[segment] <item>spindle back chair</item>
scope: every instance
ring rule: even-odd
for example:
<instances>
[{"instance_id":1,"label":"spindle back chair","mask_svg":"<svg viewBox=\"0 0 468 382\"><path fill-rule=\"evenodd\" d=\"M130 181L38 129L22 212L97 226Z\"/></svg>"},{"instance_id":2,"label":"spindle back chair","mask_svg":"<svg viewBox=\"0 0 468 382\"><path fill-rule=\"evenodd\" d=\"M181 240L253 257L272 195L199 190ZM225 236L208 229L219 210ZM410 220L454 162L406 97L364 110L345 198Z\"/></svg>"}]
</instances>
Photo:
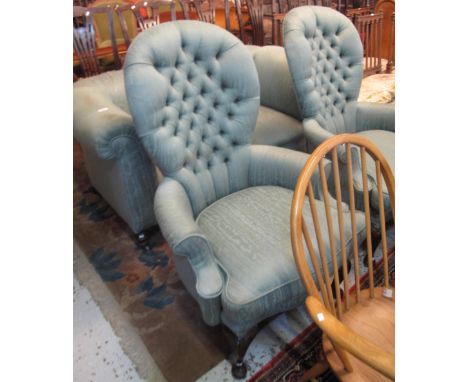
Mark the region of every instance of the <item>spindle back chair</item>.
<instances>
[{"instance_id":1,"label":"spindle back chair","mask_svg":"<svg viewBox=\"0 0 468 382\"><path fill-rule=\"evenodd\" d=\"M364 55L364 76L382 72L382 42L383 12L373 14L359 14L355 16L354 23L359 33L363 45Z\"/></svg>"},{"instance_id":2,"label":"spindle back chair","mask_svg":"<svg viewBox=\"0 0 468 382\"><path fill-rule=\"evenodd\" d=\"M331 367L339 377L360 380L378 380L383 376L395 379L394 364L394 286L390 284L389 269L389 256L394 256L394 248L388 247L383 192L383 180L387 186L393 217L395 209L394 179L390 166L382 154L372 142L356 134L339 134L325 141L314 150L305 165L296 183L291 210L291 238L294 256L299 273L307 292L306 307L312 318L328 338L324 338L324 350ZM376 171L376 186L378 194L382 253L381 263L375 264L372 242L369 191L367 168L369 159L375 161ZM364 205L364 211L357 211L355 203L351 151L357 148L360 152ZM369 288L363 289L360 271L360 261L367 261ZM319 219L316 196L319 192L325 206L326 220ZM348 180L349 205L342 202L342 179L346 176ZM308 227L303 214L303 206L310 205L313 227ZM375 285L374 271L378 268L383 271L383 287ZM352 241L345 240L344 228L347 219L351 221ZM340 174L340 159L346 157L346 174ZM354 281L348 274L348 252L354 272ZM365 230L358 231L356 222L361 222L365 219ZM368 256L360 256L360 243L364 246ZM333 223L332 214L338 214L338 225ZM333 268L329 275L330 264L326 261L330 256ZM377 323L371 321L378 315L383 318ZM365 231L365 241L362 241L361 231ZM326 176L325 166L332 168ZM334 198L330 196L330 189L334 190ZM315 271L315 280L310 269ZM331 167L329 161L325 157L331 158ZM373 334L376 328L378 336Z\"/></svg>"},{"instance_id":3,"label":"spindle back chair","mask_svg":"<svg viewBox=\"0 0 468 382\"><path fill-rule=\"evenodd\" d=\"M102 73L97 55L96 42L96 33L94 23L94 15L99 14L103 14L107 16L108 24L108 29L110 32L113 60L113 68L118 70L121 66L121 61L118 52L114 26L113 14L113 10L111 6L87 8L78 6L73 6L73 47L83 71L84 76L87 77Z\"/></svg>"}]
</instances>

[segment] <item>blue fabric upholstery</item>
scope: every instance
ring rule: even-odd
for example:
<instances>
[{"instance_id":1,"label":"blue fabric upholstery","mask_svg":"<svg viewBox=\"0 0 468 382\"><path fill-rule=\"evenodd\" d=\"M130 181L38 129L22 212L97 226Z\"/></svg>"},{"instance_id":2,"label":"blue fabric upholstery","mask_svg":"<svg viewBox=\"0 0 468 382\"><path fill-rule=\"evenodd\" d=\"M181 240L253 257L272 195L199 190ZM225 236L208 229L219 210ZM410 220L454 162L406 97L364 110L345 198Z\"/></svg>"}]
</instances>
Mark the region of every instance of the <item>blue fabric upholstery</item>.
<instances>
[{"instance_id":1,"label":"blue fabric upholstery","mask_svg":"<svg viewBox=\"0 0 468 382\"><path fill-rule=\"evenodd\" d=\"M84 153L86 167L92 184L126 222L134 232L138 233L155 225L156 220L152 210L154 195L157 184L155 169L136 134L133 119L130 114L124 86L123 70L117 70L74 82L73 109L74 137L79 141ZM254 132L251 138L252 143L280 146L305 151L305 144L302 123L287 65L286 56L283 48L269 46L265 47L247 46L253 58L260 78L261 102Z\"/></svg>"},{"instance_id":2,"label":"blue fabric upholstery","mask_svg":"<svg viewBox=\"0 0 468 382\"><path fill-rule=\"evenodd\" d=\"M363 48L358 32L350 20L342 14L328 7L312 6L296 7L288 13L284 20L284 42L286 54L298 101L302 113L305 136L311 151L325 140L335 134L344 133L359 133L371 139L383 153L394 169L394 146L395 114L394 105L373 104L357 102L363 74ZM375 169L370 168L368 174L375 180ZM373 206L378 202L372 197ZM371 190L371 195L377 194Z\"/></svg>"},{"instance_id":3,"label":"blue fabric upholstery","mask_svg":"<svg viewBox=\"0 0 468 382\"><path fill-rule=\"evenodd\" d=\"M124 72L128 102L138 135L148 153L165 177L156 191L154 203L155 213L162 232L173 251L179 276L198 302L205 320L210 326L222 322L240 337L257 322L278 312L295 307L302 303L305 295L297 275L289 238L289 214L292 192L299 174L307 159L307 154L273 146L250 145L251 135L255 125L260 102L259 82L252 55L238 39L219 27L194 21L180 21L159 25L138 35L127 52ZM277 274L259 276L260 267L252 275L250 284L241 285L248 275L241 275L249 266L250 259L269 271L285 268Z\"/></svg>"},{"instance_id":4,"label":"blue fabric upholstery","mask_svg":"<svg viewBox=\"0 0 468 382\"><path fill-rule=\"evenodd\" d=\"M155 169L146 153L135 131L132 117L129 112L124 87L122 71L112 71L78 81L74 84L73 103L73 116L74 136L80 143L84 156L86 169L92 184L112 207L127 223L133 232L137 233L156 224L155 217L150 208L157 185Z\"/></svg>"},{"instance_id":5,"label":"blue fabric upholstery","mask_svg":"<svg viewBox=\"0 0 468 382\"><path fill-rule=\"evenodd\" d=\"M260 101L258 76L251 55L233 35L221 33L219 28L202 24L197 25L197 34L192 21L181 21L161 25L137 36L129 50L125 65L125 85L130 109L144 146L163 174L179 181L187 192L195 215L215 200L247 186L247 171L236 164L247 159L245 147L255 126Z\"/></svg>"},{"instance_id":6,"label":"blue fabric upholstery","mask_svg":"<svg viewBox=\"0 0 468 382\"><path fill-rule=\"evenodd\" d=\"M243 333L260 321L277 313L291 309L303 303L306 295L295 266L290 240L290 226L289 219L293 190L275 186L256 186L234 193L219 200L207 208L199 215L197 222L201 230L209 239L214 251L216 259L225 276L225 287L221 295L222 313L222 320L237 333ZM357 213L356 219L358 230L358 240L362 240L365 226L364 213ZM323 202L318 201L317 204L322 226L326 224ZM306 202L303 210L308 226L313 226L308 203ZM326 246L329 273L333 272L327 241ZM345 230L346 237L351 238L350 219L346 219L347 224ZM338 227L338 216L333 214L333 226ZM313 244L317 252L318 248L314 235ZM335 239L339 240L339 232L335 229Z\"/></svg>"}]
</instances>

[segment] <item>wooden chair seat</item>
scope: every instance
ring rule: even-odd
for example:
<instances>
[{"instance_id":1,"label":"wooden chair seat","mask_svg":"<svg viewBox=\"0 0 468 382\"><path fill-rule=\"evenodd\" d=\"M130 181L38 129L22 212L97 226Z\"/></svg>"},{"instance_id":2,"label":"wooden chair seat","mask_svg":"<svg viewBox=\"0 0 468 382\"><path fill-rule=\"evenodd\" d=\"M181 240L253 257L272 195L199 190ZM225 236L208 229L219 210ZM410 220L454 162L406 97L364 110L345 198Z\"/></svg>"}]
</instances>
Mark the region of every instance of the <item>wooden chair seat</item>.
<instances>
[{"instance_id":1,"label":"wooden chair seat","mask_svg":"<svg viewBox=\"0 0 468 382\"><path fill-rule=\"evenodd\" d=\"M375 298L369 299L369 289L361 290L362 298L361 302L350 307L350 309L344 313L341 320L347 327L363 337L371 341L376 345L389 352L394 354L395 342L395 297L394 290L392 300L383 296L383 288L374 288ZM335 375L343 382L364 381L389 381L391 380L375 370L349 353L349 359L353 368L352 372L346 371L332 344L324 333L323 340L323 347L326 358Z\"/></svg>"}]
</instances>

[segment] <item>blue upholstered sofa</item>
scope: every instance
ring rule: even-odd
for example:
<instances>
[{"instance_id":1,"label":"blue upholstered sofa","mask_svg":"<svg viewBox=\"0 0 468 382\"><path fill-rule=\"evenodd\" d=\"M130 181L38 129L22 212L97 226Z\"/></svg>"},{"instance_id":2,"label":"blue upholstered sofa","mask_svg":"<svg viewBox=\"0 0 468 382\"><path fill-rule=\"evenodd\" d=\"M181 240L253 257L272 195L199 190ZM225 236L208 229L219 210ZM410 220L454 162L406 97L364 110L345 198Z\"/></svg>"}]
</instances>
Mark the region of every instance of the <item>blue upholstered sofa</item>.
<instances>
[{"instance_id":1,"label":"blue upholstered sofa","mask_svg":"<svg viewBox=\"0 0 468 382\"><path fill-rule=\"evenodd\" d=\"M156 224L153 208L154 196L159 177L157 169L153 166L134 130L134 124L128 108L124 85L123 71L119 70L80 80L74 84L73 108L74 136L79 142L84 154L86 168L92 184L135 233L144 241L146 230ZM297 103L283 48L274 46L261 47L255 46L247 46L253 57L259 77L261 96L261 104L255 129L252 138L252 143L279 146L303 151L305 144L301 116Z\"/></svg>"}]
</instances>

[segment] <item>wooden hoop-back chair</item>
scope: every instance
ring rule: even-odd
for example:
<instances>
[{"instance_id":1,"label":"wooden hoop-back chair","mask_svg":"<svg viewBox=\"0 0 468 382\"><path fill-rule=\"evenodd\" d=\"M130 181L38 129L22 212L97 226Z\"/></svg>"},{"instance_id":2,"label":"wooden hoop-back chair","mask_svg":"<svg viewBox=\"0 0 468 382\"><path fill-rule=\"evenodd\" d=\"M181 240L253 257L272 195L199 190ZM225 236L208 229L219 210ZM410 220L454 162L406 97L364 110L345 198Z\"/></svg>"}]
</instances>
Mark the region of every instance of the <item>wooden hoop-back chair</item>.
<instances>
[{"instance_id":1,"label":"wooden hoop-back chair","mask_svg":"<svg viewBox=\"0 0 468 382\"><path fill-rule=\"evenodd\" d=\"M96 41L96 34L94 24L94 14L105 14L107 17L111 40L113 60L113 68L118 70L121 66L121 61L118 52L113 19L113 10L111 6L88 8L77 6L73 6L73 46L83 71L84 76L87 77L99 74L102 70L97 56Z\"/></svg>"},{"instance_id":2,"label":"wooden hoop-back chair","mask_svg":"<svg viewBox=\"0 0 468 382\"><path fill-rule=\"evenodd\" d=\"M174 22L177 18L176 13L176 5L175 0L143 0L132 4L118 5L115 9L119 17L121 28L127 48L130 44L130 39L127 24L124 15L125 11L131 10L136 20L139 31L140 32L161 23L165 21L161 16L165 16L167 12L162 12L165 8L169 7L170 20Z\"/></svg>"},{"instance_id":3,"label":"wooden hoop-back chair","mask_svg":"<svg viewBox=\"0 0 468 382\"><path fill-rule=\"evenodd\" d=\"M375 14L360 15L356 15L354 23L360 35L363 46L364 54L364 77L373 74L382 72L382 37L383 15L383 11Z\"/></svg>"},{"instance_id":4,"label":"wooden hoop-back chair","mask_svg":"<svg viewBox=\"0 0 468 382\"><path fill-rule=\"evenodd\" d=\"M324 333L324 352L333 371L342 381L384 380L395 378L394 365L394 286L390 284L389 269L389 249L394 252L394 247L388 248L383 195L382 176L388 189L392 213L394 217L394 177L387 161L375 145L365 138L352 134L341 134L328 139L316 148L307 161L296 183L291 210L291 237L294 256L299 273L307 292L306 307L311 317ZM381 263L374 264L372 245L367 169L369 158L375 161L380 218L382 258ZM359 149L362 163L362 179L364 190L364 212L355 209L354 198L351 151L356 145ZM363 289L361 282L364 277L359 272L358 240L363 240L360 234L365 233L365 246L367 251L368 289ZM347 157L346 169L350 199L349 205L342 203L340 182L344 174L340 175L338 157ZM318 189L325 205L326 227L320 225L316 198ZM353 280L348 275L347 252L352 259L355 277L354 291L349 287ZM374 269L383 269L384 276L383 287L374 285ZM345 237L345 214L351 223L352 240L347 243ZM310 205L313 227L308 227L302 211ZM326 156L332 160L328 178L325 174L324 163ZM330 183L334 183L336 200L329 196ZM332 214L338 214L338 224L333 225ZM311 271L312 266L316 276L314 281ZM314 249L313 241L317 243L318 251ZM333 267L327 261L327 254Z\"/></svg>"}]
</instances>

